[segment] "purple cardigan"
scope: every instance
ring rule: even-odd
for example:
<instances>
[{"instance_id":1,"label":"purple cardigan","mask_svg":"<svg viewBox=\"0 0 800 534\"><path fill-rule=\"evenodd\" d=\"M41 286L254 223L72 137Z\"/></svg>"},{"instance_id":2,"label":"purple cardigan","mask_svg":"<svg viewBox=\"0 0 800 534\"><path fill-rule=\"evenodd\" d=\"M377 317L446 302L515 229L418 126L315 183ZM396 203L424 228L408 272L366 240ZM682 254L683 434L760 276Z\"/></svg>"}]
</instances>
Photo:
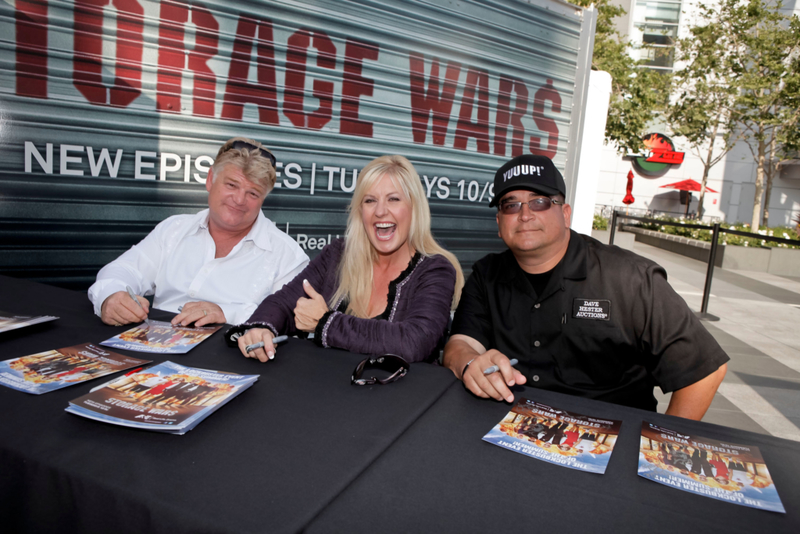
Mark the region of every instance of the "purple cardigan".
<instances>
[{"instance_id":1,"label":"purple cardigan","mask_svg":"<svg viewBox=\"0 0 800 534\"><path fill-rule=\"evenodd\" d=\"M443 255L423 256L417 253L404 271L390 283L386 310L376 318L364 319L345 314L346 304L338 301L320 320L315 332L314 340L319 346L340 348L363 354L397 354L411 362L423 361L431 357L448 324L456 277L454 266ZM277 292L267 297L242 327L267 327L277 335L297 333L293 311L299 298L305 296L302 281L306 278L327 302L335 292L337 285L337 269L344 250L344 239L338 239L329 245L294 279Z\"/></svg>"}]
</instances>

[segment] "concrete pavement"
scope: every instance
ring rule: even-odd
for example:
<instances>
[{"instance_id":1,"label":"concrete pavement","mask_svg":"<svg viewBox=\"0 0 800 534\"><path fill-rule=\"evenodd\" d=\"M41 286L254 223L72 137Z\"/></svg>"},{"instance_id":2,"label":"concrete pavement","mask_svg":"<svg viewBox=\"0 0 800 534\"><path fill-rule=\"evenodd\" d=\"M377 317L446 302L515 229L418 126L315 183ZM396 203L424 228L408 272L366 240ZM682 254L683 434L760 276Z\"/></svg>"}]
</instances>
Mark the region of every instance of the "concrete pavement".
<instances>
[{"instance_id":1,"label":"concrete pavement","mask_svg":"<svg viewBox=\"0 0 800 534\"><path fill-rule=\"evenodd\" d=\"M721 319L717 322L703 321L706 327L730 356L727 375L703 421L800 441L800 279L764 273L715 268L708 311ZM641 243L634 243L633 251L658 263L666 269L670 283L694 311L700 311L707 264ZM660 413L666 409L670 397L656 388Z\"/></svg>"}]
</instances>

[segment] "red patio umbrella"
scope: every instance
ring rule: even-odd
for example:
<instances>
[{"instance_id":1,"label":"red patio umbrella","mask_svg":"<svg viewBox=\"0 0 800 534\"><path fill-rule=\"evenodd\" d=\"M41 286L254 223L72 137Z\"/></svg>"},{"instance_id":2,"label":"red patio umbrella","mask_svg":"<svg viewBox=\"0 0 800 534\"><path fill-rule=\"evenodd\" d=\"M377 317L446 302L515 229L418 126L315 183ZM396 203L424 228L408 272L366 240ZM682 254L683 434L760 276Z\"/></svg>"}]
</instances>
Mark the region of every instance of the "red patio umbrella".
<instances>
[{"instance_id":1,"label":"red patio umbrella","mask_svg":"<svg viewBox=\"0 0 800 534\"><path fill-rule=\"evenodd\" d=\"M627 176L626 196L625 196L622 201L624 204L629 205L633 203L635 199L632 194L633 182L634 175L631 169Z\"/></svg>"},{"instance_id":2,"label":"red patio umbrella","mask_svg":"<svg viewBox=\"0 0 800 534\"><path fill-rule=\"evenodd\" d=\"M695 191L699 192L701 189L701 184L693 179L687 179L683 181L661 186L659 187L663 188L670 188L678 190L689 191ZM707 186L705 191L712 193L716 193L718 192L712 189Z\"/></svg>"},{"instance_id":3,"label":"red patio umbrella","mask_svg":"<svg viewBox=\"0 0 800 534\"><path fill-rule=\"evenodd\" d=\"M700 183L692 179L687 179L683 181L660 186L662 188L670 188L682 191L692 192L693 191L701 191L702 187ZM691 201L691 197L689 192L686 204L686 215L688 216L689 205ZM712 193L716 193L718 192L708 187L706 187L706 191Z\"/></svg>"}]
</instances>

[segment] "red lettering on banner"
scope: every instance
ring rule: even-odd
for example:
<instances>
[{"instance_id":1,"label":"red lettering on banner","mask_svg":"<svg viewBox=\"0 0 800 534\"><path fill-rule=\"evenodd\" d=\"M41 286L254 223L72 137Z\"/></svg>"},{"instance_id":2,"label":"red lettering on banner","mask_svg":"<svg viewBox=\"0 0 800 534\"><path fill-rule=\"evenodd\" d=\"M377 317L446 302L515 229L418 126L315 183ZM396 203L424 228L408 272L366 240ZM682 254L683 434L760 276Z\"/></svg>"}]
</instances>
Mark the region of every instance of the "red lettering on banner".
<instances>
[{"instance_id":1,"label":"red lettering on banner","mask_svg":"<svg viewBox=\"0 0 800 534\"><path fill-rule=\"evenodd\" d=\"M373 123L359 119L359 99L360 95L373 96L374 80L362 77L362 59L377 60L379 51L378 45L348 39L346 43L342 95L340 126L340 133L373 138Z\"/></svg>"},{"instance_id":2,"label":"red lettering on banner","mask_svg":"<svg viewBox=\"0 0 800 534\"><path fill-rule=\"evenodd\" d=\"M331 119L333 98L333 83L315 79L313 83L313 96L319 100L319 107L308 115L304 110L305 83L307 55L308 48L313 45L317 50L317 67L329 69L335 69L336 63L336 50L334 44L326 34L318 31L312 32L307 29L300 29L289 37L287 45L286 77L284 93L284 113L290 120L295 127L315 129L320 129Z\"/></svg>"},{"instance_id":3,"label":"red lettering on banner","mask_svg":"<svg viewBox=\"0 0 800 534\"><path fill-rule=\"evenodd\" d=\"M89 102L96 105L108 105L126 107L141 94L141 72L143 41L143 18L144 10L137 0L76 0L74 14L74 34L73 83ZM102 43L104 14L102 9L108 5L113 5L117 10L117 23L115 77L114 85L109 91L102 81Z\"/></svg>"},{"instance_id":4,"label":"red lettering on banner","mask_svg":"<svg viewBox=\"0 0 800 534\"><path fill-rule=\"evenodd\" d=\"M48 41L47 33L48 19L48 7L46 1L16 0L15 4L16 56L16 95L47 99L47 69L48 57L47 53Z\"/></svg>"},{"instance_id":5,"label":"red lettering on banner","mask_svg":"<svg viewBox=\"0 0 800 534\"><path fill-rule=\"evenodd\" d=\"M218 37L218 22L205 7L192 5L192 22L197 28L194 50L186 56L184 41L185 25L188 21L189 15L188 5L179 1L164 0L161 5L159 36L159 63L157 89L157 110L162 111L180 112L181 107L180 100L183 71L186 65L194 74L193 105L193 115L214 116L214 106L216 83L216 77L206 62L217 53Z\"/></svg>"},{"instance_id":6,"label":"red lettering on banner","mask_svg":"<svg viewBox=\"0 0 800 534\"><path fill-rule=\"evenodd\" d=\"M224 119L242 121L244 103L253 103L258 107L260 123L279 125L277 102L276 80L272 22L267 20L256 20L242 15L239 19L236 38L234 43L227 85L221 116ZM251 62L251 51L256 32L258 32L256 65L258 84L252 84L247 81Z\"/></svg>"},{"instance_id":7,"label":"red lettering on banner","mask_svg":"<svg viewBox=\"0 0 800 534\"><path fill-rule=\"evenodd\" d=\"M426 93L425 84L425 64L423 55L415 53L409 53L410 73L410 90L412 114L412 128L414 143L426 143L428 121L432 113L432 132L433 144L443 146L445 142L453 100L462 66L455 62L448 63L445 75L445 80L440 92L439 69L439 59L433 58Z\"/></svg>"},{"instance_id":8,"label":"red lettering on banner","mask_svg":"<svg viewBox=\"0 0 800 534\"><path fill-rule=\"evenodd\" d=\"M74 0L73 84L88 102L96 105L129 106L142 92L144 10L139 0ZM466 151L471 137L476 140L477 152L505 156L509 145L513 158L526 151L554 158L559 148L559 127L554 117L561 113L562 99L550 78L533 96L532 117L539 132L530 136L527 148L523 117L528 113L529 89L521 79L500 74L494 123L490 122L490 74L485 70L470 68L466 74L452 147ZM206 7L183 0L160 1L156 110L180 113L185 70L192 74L193 116L215 117L217 79L208 62L219 54L219 23ZM242 121L245 104L256 104L261 124L280 125L275 50L272 21L241 14L238 22L221 113L222 119ZM291 35L287 42L283 111L295 128L321 129L332 120L337 61L337 48L326 33L302 27ZM411 52L409 56L409 89L413 142L425 144L430 121L432 144L444 147L462 66L459 62L446 62L440 79L440 59L431 57L428 73L424 54ZM48 2L44 0L15 0L16 59L16 95L47 98L48 70ZM374 95L375 81L364 76L364 60L378 61L381 46L347 37L344 54L339 134L373 138L374 122L360 118L360 97ZM109 22L103 14L110 5L116 10L114 85L103 84L103 35ZM654 151L650 158L679 163L680 153ZM307 84L319 104L315 110L305 101ZM248 82L251 65L257 69L257 83ZM186 41L194 41L194 48L188 51ZM196 27L194 38L186 32ZM492 151L490 145L492 128L494 132Z\"/></svg>"},{"instance_id":9,"label":"red lettering on banner","mask_svg":"<svg viewBox=\"0 0 800 534\"><path fill-rule=\"evenodd\" d=\"M185 4L169 0L163 0L160 6L159 40L157 93L156 108L160 111L179 112L181 107L180 102L182 72L185 65L185 55L183 39L183 26L188 20L188 10Z\"/></svg>"},{"instance_id":10,"label":"red lettering on banner","mask_svg":"<svg viewBox=\"0 0 800 534\"><path fill-rule=\"evenodd\" d=\"M468 72L461 104L455 137L454 148L466 151L468 138L473 137L477 140L478 151L482 153L489 153L489 111L488 72L478 69L470 68ZM472 123L473 108L477 89L477 121Z\"/></svg>"},{"instance_id":11,"label":"red lettering on banner","mask_svg":"<svg viewBox=\"0 0 800 534\"><path fill-rule=\"evenodd\" d=\"M188 56L188 68L194 72L193 105L193 114L201 116L214 117L216 94L216 76L207 64L208 60L214 57L218 50L218 42L219 24L207 8L197 5L192 5L192 21L197 27L194 50Z\"/></svg>"},{"instance_id":12,"label":"red lettering on banner","mask_svg":"<svg viewBox=\"0 0 800 534\"><path fill-rule=\"evenodd\" d=\"M511 125L513 130L511 157L515 157L523 154L524 135L525 131L521 120L527 111L528 97L528 88L521 80L502 76L500 79L495 127L494 154L502 156L506 155L507 125ZM514 113L510 113L510 105L512 90L516 95Z\"/></svg>"},{"instance_id":13,"label":"red lettering on banner","mask_svg":"<svg viewBox=\"0 0 800 534\"><path fill-rule=\"evenodd\" d=\"M541 139L531 135L530 144L530 152L537 155L543 155L552 159L557 154L558 144L558 127L555 121L544 116L545 102L550 101L553 113L561 113L561 97L554 87L552 79L547 79L546 85L538 90L534 95L533 112L533 117L538 129L543 132L548 133L548 140L547 149L541 148Z\"/></svg>"}]
</instances>

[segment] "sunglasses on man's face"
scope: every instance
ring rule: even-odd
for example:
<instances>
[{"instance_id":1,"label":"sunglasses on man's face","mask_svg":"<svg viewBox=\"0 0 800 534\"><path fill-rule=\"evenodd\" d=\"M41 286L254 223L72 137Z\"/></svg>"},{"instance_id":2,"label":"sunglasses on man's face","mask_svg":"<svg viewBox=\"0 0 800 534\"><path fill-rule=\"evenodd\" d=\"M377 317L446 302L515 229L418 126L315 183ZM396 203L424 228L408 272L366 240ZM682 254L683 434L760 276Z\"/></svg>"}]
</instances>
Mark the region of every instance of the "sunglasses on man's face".
<instances>
[{"instance_id":1,"label":"sunglasses on man's face","mask_svg":"<svg viewBox=\"0 0 800 534\"><path fill-rule=\"evenodd\" d=\"M261 155L266 158L269 159L273 167L276 168L276 159L274 155L268 151L262 148L242 140L239 140L234 142L228 150L235 149L239 150L243 149L254 150L260 151Z\"/></svg>"},{"instance_id":2,"label":"sunglasses on man's face","mask_svg":"<svg viewBox=\"0 0 800 534\"><path fill-rule=\"evenodd\" d=\"M538 197L525 202L517 201L510 201L502 202L499 207L500 211L505 215L518 214L521 210L523 204L527 204L530 211L535 212L547 211L554 204L559 205L563 205L565 201L561 201L547 197Z\"/></svg>"}]
</instances>

